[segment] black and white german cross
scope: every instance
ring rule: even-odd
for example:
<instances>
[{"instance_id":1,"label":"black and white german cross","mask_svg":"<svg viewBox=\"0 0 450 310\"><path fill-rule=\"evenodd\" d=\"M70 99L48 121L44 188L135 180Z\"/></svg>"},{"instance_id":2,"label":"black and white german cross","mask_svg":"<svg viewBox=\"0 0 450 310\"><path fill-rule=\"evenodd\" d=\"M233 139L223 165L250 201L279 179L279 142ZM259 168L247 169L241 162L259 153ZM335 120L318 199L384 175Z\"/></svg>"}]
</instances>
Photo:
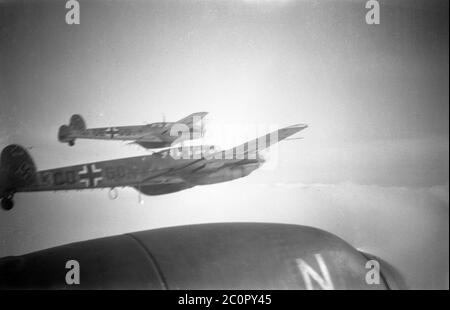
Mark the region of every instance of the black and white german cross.
<instances>
[{"instance_id":1,"label":"black and white german cross","mask_svg":"<svg viewBox=\"0 0 450 310\"><path fill-rule=\"evenodd\" d=\"M111 139L115 137L113 136L119 133L119 130L117 128L111 127L112 128L108 128L105 132L106 134L110 135L110 137Z\"/></svg>"},{"instance_id":2,"label":"black and white german cross","mask_svg":"<svg viewBox=\"0 0 450 310\"><path fill-rule=\"evenodd\" d=\"M93 187L97 186L99 181L103 179L102 173L102 169L99 168L97 169L94 163L89 165L84 165L82 170L78 173L80 178L80 182L85 184L87 188L88 187Z\"/></svg>"}]
</instances>

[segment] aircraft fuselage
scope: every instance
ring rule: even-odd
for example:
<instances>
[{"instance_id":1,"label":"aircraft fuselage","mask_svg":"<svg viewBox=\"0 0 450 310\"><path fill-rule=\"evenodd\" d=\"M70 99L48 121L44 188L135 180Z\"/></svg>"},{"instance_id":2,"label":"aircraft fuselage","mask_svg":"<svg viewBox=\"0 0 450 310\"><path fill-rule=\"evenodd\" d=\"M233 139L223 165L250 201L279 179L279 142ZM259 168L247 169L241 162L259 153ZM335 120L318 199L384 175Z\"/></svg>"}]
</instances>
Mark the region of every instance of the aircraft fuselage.
<instances>
[{"instance_id":1,"label":"aircraft fuselage","mask_svg":"<svg viewBox=\"0 0 450 310\"><path fill-rule=\"evenodd\" d=\"M246 176L261 165L261 159L209 159L199 167L194 164L201 159L193 158L180 158L174 159L168 151L149 155L97 162L39 171L36 174L35 182L25 187L16 189L17 192L75 190L94 188L110 188L130 186L138 189L151 186L162 186L168 188L179 188L184 189L184 185L188 187L224 182ZM183 167L184 171L182 178L170 175L170 170L175 170L179 167Z\"/></svg>"},{"instance_id":2,"label":"aircraft fuselage","mask_svg":"<svg viewBox=\"0 0 450 310\"><path fill-rule=\"evenodd\" d=\"M75 137L81 139L85 138L88 139L101 139L124 140L137 140L146 134L150 133L155 134L155 142L159 142L161 140L156 139L156 135L160 135L169 133L174 123L156 123L152 124L139 126L125 126L111 127L93 128L76 131L72 134L74 138ZM165 140L169 140L173 141L178 137L176 136L165 135Z\"/></svg>"}]
</instances>

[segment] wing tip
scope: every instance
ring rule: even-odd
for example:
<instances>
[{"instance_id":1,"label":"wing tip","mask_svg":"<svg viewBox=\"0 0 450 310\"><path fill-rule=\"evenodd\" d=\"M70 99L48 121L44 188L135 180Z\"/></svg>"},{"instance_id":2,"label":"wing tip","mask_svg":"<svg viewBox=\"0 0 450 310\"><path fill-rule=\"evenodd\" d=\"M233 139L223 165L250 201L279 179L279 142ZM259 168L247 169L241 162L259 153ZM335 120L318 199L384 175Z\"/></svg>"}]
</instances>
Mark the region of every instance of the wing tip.
<instances>
[{"instance_id":1,"label":"wing tip","mask_svg":"<svg viewBox=\"0 0 450 310\"><path fill-rule=\"evenodd\" d=\"M195 112L197 113L193 113L193 115L203 117L204 117L210 112Z\"/></svg>"},{"instance_id":2,"label":"wing tip","mask_svg":"<svg viewBox=\"0 0 450 310\"><path fill-rule=\"evenodd\" d=\"M301 123L299 124L295 124L287 127L285 128L300 129L300 130L308 128L308 124Z\"/></svg>"}]
</instances>

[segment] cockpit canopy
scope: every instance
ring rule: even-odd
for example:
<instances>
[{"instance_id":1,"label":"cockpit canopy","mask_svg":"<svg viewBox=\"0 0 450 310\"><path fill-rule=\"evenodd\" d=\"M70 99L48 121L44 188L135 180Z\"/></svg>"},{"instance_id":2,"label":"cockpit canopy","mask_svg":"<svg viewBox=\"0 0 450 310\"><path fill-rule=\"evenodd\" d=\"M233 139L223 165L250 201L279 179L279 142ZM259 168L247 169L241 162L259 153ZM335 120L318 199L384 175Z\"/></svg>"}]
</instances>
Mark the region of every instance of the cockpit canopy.
<instances>
[{"instance_id":1,"label":"cockpit canopy","mask_svg":"<svg viewBox=\"0 0 450 310\"><path fill-rule=\"evenodd\" d=\"M222 151L218 146L212 145L197 145L193 146L183 146L175 147L157 152L159 154L164 157L169 155L174 158L191 159L206 157L216 153Z\"/></svg>"}]
</instances>

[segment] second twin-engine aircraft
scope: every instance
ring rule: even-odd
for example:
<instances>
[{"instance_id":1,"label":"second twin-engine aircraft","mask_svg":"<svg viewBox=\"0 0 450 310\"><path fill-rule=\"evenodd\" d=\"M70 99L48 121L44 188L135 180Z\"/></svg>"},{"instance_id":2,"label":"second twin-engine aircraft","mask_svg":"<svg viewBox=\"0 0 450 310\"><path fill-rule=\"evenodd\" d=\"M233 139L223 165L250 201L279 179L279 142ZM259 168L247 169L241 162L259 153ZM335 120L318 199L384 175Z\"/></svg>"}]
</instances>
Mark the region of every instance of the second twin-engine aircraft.
<instances>
[{"instance_id":1,"label":"second twin-engine aircraft","mask_svg":"<svg viewBox=\"0 0 450 310\"><path fill-rule=\"evenodd\" d=\"M0 178L0 195L2 207L7 210L13 207L13 195L18 192L58 191L123 187L128 186L136 188L139 192L148 195L158 195L176 192L196 186L224 182L243 177L248 175L262 164L265 160L260 155L260 151L306 128L307 125L300 124L283 128L261 137L224 151L219 151L213 146L206 145L166 149L149 155L96 162L53 169L38 171L32 159L25 149L17 145L10 145L4 148L1 155Z\"/></svg>"},{"instance_id":2,"label":"second twin-engine aircraft","mask_svg":"<svg viewBox=\"0 0 450 310\"><path fill-rule=\"evenodd\" d=\"M194 132L194 125L202 120L208 113L206 112L196 112L176 122L159 122L146 125L130 126L107 127L97 128L86 128L86 124L81 115L73 114L68 125L63 125L59 128L58 135L59 142L67 143L72 147L77 139L88 139L111 140L132 141L147 149L158 148L163 148L171 146L176 142L181 142L186 139L191 139ZM189 132L191 135L179 135L180 132ZM200 131L198 138L203 134Z\"/></svg>"}]
</instances>

